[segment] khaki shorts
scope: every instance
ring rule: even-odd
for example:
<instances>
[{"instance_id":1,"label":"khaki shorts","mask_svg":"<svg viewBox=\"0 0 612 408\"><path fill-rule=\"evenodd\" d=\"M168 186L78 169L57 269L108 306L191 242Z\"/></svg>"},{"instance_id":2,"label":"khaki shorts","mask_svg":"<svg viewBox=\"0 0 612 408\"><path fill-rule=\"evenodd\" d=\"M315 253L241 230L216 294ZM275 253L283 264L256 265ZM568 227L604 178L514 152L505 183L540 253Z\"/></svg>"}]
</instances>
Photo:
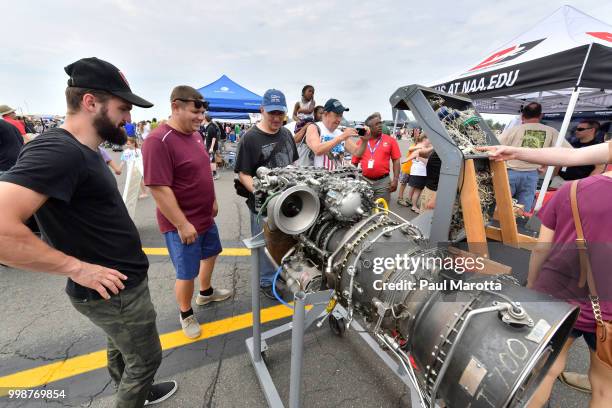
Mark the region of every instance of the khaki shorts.
<instances>
[{"instance_id":1,"label":"khaki shorts","mask_svg":"<svg viewBox=\"0 0 612 408\"><path fill-rule=\"evenodd\" d=\"M436 192L431 190L426 187L422 190L420 197L419 198L419 209L421 212L426 210L426 206L429 201L433 198L435 201L435 196Z\"/></svg>"}]
</instances>

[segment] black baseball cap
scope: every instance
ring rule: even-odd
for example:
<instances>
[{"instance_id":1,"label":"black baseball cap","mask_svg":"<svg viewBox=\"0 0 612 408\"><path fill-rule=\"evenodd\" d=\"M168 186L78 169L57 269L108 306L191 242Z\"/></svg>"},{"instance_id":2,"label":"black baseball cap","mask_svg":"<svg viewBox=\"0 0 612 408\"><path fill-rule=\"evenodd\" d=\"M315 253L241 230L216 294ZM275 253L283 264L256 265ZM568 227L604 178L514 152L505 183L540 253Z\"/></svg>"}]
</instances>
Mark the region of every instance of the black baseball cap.
<instances>
[{"instance_id":1,"label":"black baseball cap","mask_svg":"<svg viewBox=\"0 0 612 408\"><path fill-rule=\"evenodd\" d=\"M349 108L344 107L340 101L332 98L327 101L324 106L324 111L327 112L333 112L337 114L342 114L344 113L342 112L349 111Z\"/></svg>"},{"instance_id":2,"label":"black baseball cap","mask_svg":"<svg viewBox=\"0 0 612 408\"><path fill-rule=\"evenodd\" d=\"M152 103L132 93L129 85L124 75L119 69L109 62L94 57L81 59L65 67L64 70L70 77L68 81L68 86L93 89L107 92L139 107L148 108L153 107Z\"/></svg>"}]
</instances>

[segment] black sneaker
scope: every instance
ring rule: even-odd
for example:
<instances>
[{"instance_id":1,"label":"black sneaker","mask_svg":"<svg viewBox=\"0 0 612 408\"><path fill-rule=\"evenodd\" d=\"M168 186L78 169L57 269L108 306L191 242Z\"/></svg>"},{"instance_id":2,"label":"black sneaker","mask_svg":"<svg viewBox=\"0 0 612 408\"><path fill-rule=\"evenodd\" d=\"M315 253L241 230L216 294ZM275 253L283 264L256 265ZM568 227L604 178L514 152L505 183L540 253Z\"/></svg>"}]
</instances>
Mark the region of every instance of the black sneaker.
<instances>
[{"instance_id":1,"label":"black sneaker","mask_svg":"<svg viewBox=\"0 0 612 408\"><path fill-rule=\"evenodd\" d=\"M260 290L263 295L267 298L273 300L278 301L278 300L274 295L272 287L272 285L268 286L264 286L260 287Z\"/></svg>"},{"instance_id":2,"label":"black sneaker","mask_svg":"<svg viewBox=\"0 0 612 408\"><path fill-rule=\"evenodd\" d=\"M144 406L154 405L163 402L175 393L178 387L176 381L169 381L153 384L151 387L148 398L145 402Z\"/></svg>"},{"instance_id":3,"label":"black sneaker","mask_svg":"<svg viewBox=\"0 0 612 408\"><path fill-rule=\"evenodd\" d=\"M294 297L290 294L288 294L288 290L284 282L279 279L276 284L276 292L279 297L286 302L292 301ZM260 287L260 290L265 297L275 301L279 302L279 299L275 297L273 292L272 285L264 287Z\"/></svg>"}]
</instances>

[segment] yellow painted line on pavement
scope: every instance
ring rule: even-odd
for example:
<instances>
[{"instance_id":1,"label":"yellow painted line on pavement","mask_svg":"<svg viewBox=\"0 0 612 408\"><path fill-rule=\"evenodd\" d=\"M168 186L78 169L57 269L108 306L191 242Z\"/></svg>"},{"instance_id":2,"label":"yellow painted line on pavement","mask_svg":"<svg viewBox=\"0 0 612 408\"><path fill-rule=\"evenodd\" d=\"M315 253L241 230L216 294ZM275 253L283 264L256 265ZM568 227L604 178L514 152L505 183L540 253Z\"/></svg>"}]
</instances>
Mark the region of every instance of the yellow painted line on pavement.
<instances>
[{"instance_id":1,"label":"yellow painted line on pavement","mask_svg":"<svg viewBox=\"0 0 612 408\"><path fill-rule=\"evenodd\" d=\"M247 248L224 248L220 255L223 256L251 256L251 251ZM167 248L143 248L143 250L146 255L167 256L169 255Z\"/></svg>"},{"instance_id":2,"label":"yellow painted line on pavement","mask_svg":"<svg viewBox=\"0 0 612 408\"><path fill-rule=\"evenodd\" d=\"M106 350L101 350L71 358L61 361L17 372L0 378L0 397L8 395L8 389L16 389L33 388L99 369L107 366L107 355ZM198 339L188 339L181 330L161 335L160 339L163 351L244 329L252 326L252 312L235 316L200 325L203 334ZM261 322L265 323L292 316L292 310L282 305L261 309Z\"/></svg>"}]
</instances>

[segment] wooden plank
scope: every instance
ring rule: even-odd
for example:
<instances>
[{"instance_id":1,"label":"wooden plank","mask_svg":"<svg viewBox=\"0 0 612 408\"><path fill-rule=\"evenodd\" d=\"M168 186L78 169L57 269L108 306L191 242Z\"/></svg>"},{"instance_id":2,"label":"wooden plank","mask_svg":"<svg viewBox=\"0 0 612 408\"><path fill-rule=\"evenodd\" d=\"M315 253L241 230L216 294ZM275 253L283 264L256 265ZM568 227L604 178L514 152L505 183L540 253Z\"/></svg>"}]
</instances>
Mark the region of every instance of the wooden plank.
<instances>
[{"instance_id":1,"label":"wooden plank","mask_svg":"<svg viewBox=\"0 0 612 408\"><path fill-rule=\"evenodd\" d=\"M501 229L497 227L489 226L488 225L485 229L486 235L488 239L491 239L497 241L502 241Z\"/></svg>"},{"instance_id":2,"label":"wooden plank","mask_svg":"<svg viewBox=\"0 0 612 408\"><path fill-rule=\"evenodd\" d=\"M474 163L473 159L464 160L464 165L462 171L462 187L460 196L460 200L465 230L470 251L485 257L489 256L488 255L487 243L480 198L478 192L478 188Z\"/></svg>"},{"instance_id":3,"label":"wooden plank","mask_svg":"<svg viewBox=\"0 0 612 408\"><path fill-rule=\"evenodd\" d=\"M466 271L470 272L488 275L511 274L512 270L510 266L497 262L482 256L480 260L485 267L482 269L476 269ZM466 259L472 259L476 260L480 255L465 251L455 247L449 246L448 249L449 253L455 258L460 257Z\"/></svg>"},{"instance_id":4,"label":"wooden plank","mask_svg":"<svg viewBox=\"0 0 612 408\"><path fill-rule=\"evenodd\" d=\"M537 242L537 238L522 234L517 234L518 243L515 247L531 250L533 246L533 244ZM498 241L502 241L502 232L500 228L491 226L487 226L485 229L487 238Z\"/></svg>"},{"instance_id":5,"label":"wooden plank","mask_svg":"<svg viewBox=\"0 0 612 408\"><path fill-rule=\"evenodd\" d=\"M507 245L518 247L519 241L516 220L514 214L508 176L505 162L501 161L489 161L490 167L492 173L493 185L497 207L496 210L501 229L501 241Z\"/></svg>"}]
</instances>

